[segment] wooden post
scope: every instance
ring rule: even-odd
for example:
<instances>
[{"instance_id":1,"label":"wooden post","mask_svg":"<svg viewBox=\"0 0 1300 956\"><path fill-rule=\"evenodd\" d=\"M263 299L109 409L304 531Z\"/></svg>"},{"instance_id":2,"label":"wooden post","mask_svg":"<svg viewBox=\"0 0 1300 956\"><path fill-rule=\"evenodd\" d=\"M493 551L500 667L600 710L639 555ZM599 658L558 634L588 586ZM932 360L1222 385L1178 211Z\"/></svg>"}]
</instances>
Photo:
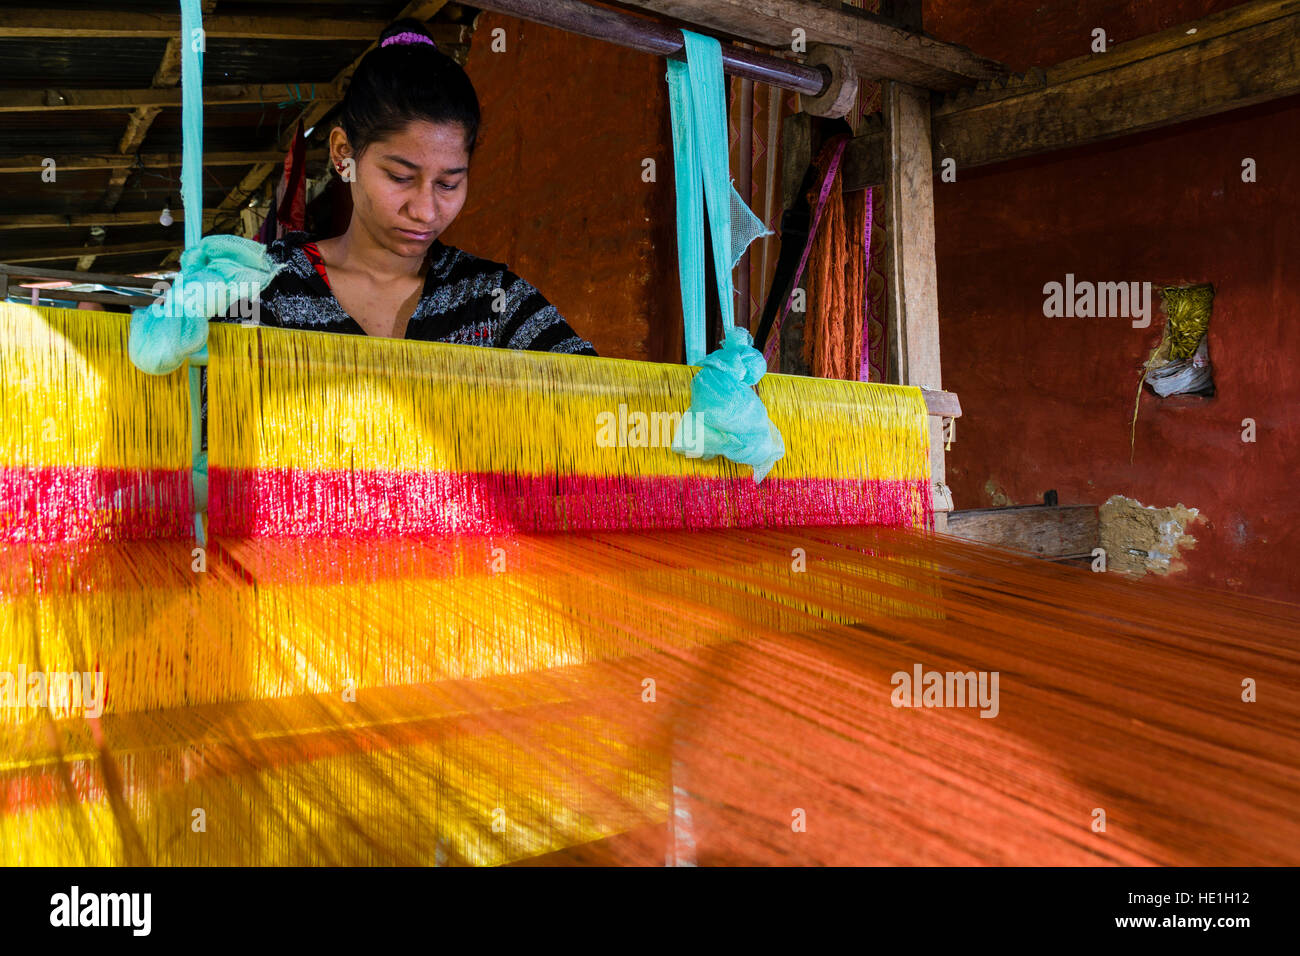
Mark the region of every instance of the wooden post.
<instances>
[{"instance_id":1,"label":"wooden post","mask_svg":"<svg viewBox=\"0 0 1300 956\"><path fill-rule=\"evenodd\" d=\"M934 206L929 91L895 82L885 83L883 107L887 136L885 205L886 209L890 369L893 382L936 389L942 388L937 303L937 277L934 244ZM931 477L936 493L936 530L945 532L950 501L947 497L942 419L930 417Z\"/></svg>"}]
</instances>

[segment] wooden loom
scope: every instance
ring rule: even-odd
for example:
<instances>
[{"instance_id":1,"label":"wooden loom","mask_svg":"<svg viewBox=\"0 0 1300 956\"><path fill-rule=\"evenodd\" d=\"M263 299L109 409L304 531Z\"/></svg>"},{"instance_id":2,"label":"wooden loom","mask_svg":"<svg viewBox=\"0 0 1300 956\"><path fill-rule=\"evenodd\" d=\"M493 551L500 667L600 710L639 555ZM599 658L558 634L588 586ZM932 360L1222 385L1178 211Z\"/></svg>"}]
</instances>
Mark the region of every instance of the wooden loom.
<instances>
[{"instance_id":1,"label":"wooden loom","mask_svg":"<svg viewBox=\"0 0 1300 956\"><path fill-rule=\"evenodd\" d=\"M926 411L918 390L774 376L759 386L790 450L760 491L729 462L691 462L661 448L599 446L592 412L618 397L638 407L680 410L689 402L687 368L237 327L213 329L210 371L210 543L204 553L190 540L186 376L144 377L125 359L125 320L6 304L0 319L4 547L0 564L0 672L104 675L103 714L90 719L71 693L2 708L0 845L4 863L347 864L567 861L747 863L1282 863L1296 860L1300 659L1291 643L1300 611L1284 604L1146 588L926 534ZM914 670L1002 675L992 706L895 706L896 676ZM1258 700L1242 700L1243 677L1257 684Z\"/></svg>"},{"instance_id":2,"label":"wooden loom","mask_svg":"<svg viewBox=\"0 0 1300 956\"><path fill-rule=\"evenodd\" d=\"M197 573L190 543L182 395L173 384L132 384L112 331L83 336L84 317L6 312L6 346L26 349L23 376L7 376L5 417L32 430L11 438L2 465L39 471L51 446L87 456L58 465L111 466L114 501L5 509L4 650L16 670L102 668L110 675L105 719L87 722L58 706L9 722L3 826L5 862L496 863L560 852L622 862L1295 862L1296 825L1287 817L1297 795L1295 608L1203 595L1154 592L871 524L918 525L928 494L889 510L870 482L916 483L918 441L930 435L928 480L942 481L942 445L924 425L926 409L902 392L799 408L803 394L827 387L772 378L764 397L815 462L828 422L838 422L844 449L833 467L788 497L754 502L734 475L694 474L668 494L639 499L637 485L539 483L554 507L539 510L534 494L539 482L500 482L558 434L573 434L529 415L516 460L426 489L459 504L410 516L421 494L388 509L392 485L329 481L304 486L293 469L323 459L340 466L341 438L321 425L284 363L257 386L247 380L217 389L213 440L235 451L223 476L214 445L214 530L209 566ZM929 142L924 94L891 86L896 367L903 383L939 386L927 145L923 153L906 145ZM898 709L890 703L891 675L914 664L1000 672L1005 695L997 719L981 720L973 709ZM345 467L351 475L431 468L396 424L353 422L364 454L390 457ZM649 394L683 408L686 370L667 366L607 373L608 395ZM518 382L558 375L567 400L585 393L562 372L588 363L476 353L483 366ZM470 458L486 435L489 446L517 431L522 415L483 414L468 435L423 421L415 435L439 434ZM348 390L309 342L285 338L310 358L294 370L344 391L328 401L351 408L348 399L385 389L367 374ZM26 405L45 391L48 412L90 386L114 399L101 419L36 414ZM347 343L351 375L385 353L383 344ZM273 440L244 446L234 424L253 414ZM421 531L380 547L322 534L374 535ZM898 453L903 444L912 467L871 475L868 466ZM1252 703L1240 699L1243 677L1275 690ZM1257 629L1232 645L1224 641L1245 614ZM910 422L879 439L887 407ZM613 475L639 474L630 450ZM92 494L106 489L90 483L51 483ZM274 537L290 530L318 532L318 540ZM812 511L831 481L832 508ZM420 389L419 362L401 388Z\"/></svg>"}]
</instances>

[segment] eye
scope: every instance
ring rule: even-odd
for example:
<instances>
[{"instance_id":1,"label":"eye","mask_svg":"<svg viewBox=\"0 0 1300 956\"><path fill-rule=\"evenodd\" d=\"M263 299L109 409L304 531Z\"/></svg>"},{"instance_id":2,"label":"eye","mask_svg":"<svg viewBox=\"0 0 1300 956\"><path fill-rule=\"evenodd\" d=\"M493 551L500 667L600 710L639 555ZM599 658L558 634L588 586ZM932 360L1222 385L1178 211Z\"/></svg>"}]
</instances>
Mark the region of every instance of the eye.
<instances>
[{"instance_id":1,"label":"eye","mask_svg":"<svg viewBox=\"0 0 1300 956\"><path fill-rule=\"evenodd\" d=\"M399 177L395 175L390 172L388 175L391 180L397 183L409 183L412 179L409 177Z\"/></svg>"},{"instance_id":2,"label":"eye","mask_svg":"<svg viewBox=\"0 0 1300 956\"><path fill-rule=\"evenodd\" d=\"M453 184L439 183L440 187L446 191L453 191L459 188L460 183Z\"/></svg>"}]
</instances>

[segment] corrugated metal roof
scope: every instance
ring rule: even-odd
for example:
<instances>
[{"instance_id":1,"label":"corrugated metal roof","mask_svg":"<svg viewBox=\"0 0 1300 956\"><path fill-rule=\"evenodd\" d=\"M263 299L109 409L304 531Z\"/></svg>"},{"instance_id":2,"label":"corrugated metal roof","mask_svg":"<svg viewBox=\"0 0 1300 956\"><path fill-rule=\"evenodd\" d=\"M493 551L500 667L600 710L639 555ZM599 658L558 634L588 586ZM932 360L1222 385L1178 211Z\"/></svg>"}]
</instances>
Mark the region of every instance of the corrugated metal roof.
<instances>
[{"instance_id":1,"label":"corrugated metal roof","mask_svg":"<svg viewBox=\"0 0 1300 956\"><path fill-rule=\"evenodd\" d=\"M179 166L143 167L123 161L120 194L109 204L115 170L66 168L73 157L117 155L134 111L129 108L105 109L46 108L35 110L0 109L0 262L37 251L79 249L91 241L90 225L12 228L2 217L21 215L83 216L103 212L159 212L170 195L174 210L180 207ZM205 54L205 85L298 84L298 92L273 101L204 106L204 153L275 151L312 96L311 84L327 84L367 49L363 41L208 37ZM0 37L0 105L17 91L150 89L169 42L163 37L85 37L54 33L48 36ZM375 35L407 7L407 0L272 0L219 0L206 15L373 21ZM166 229L156 223L104 225L104 251L90 267L91 271L124 273L158 268L166 251L112 252L114 247L170 239L179 244L184 233L180 222ZM178 15L177 0L53 0L75 23L77 12ZM152 119L136 153L148 156L181 153L181 109L164 107ZM237 187L253 165L205 165L205 204L212 209ZM19 157L53 158L58 164L55 182L44 182L39 170L5 171ZM470 23L478 13L477 8L450 2L430 23ZM48 9L31 0L3 5L13 8ZM74 268L66 258L47 262L52 268Z\"/></svg>"},{"instance_id":2,"label":"corrugated metal roof","mask_svg":"<svg viewBox=\"0 0 1300 956\"><path fill-rule=\"evenodd\" d=\"M0 89L21 89L58 87L71 88L146 88L150 86L167 44L167 40L148 38L110 38L68 37L58 38L0 37Z\"/></svg>"}]
</instances>

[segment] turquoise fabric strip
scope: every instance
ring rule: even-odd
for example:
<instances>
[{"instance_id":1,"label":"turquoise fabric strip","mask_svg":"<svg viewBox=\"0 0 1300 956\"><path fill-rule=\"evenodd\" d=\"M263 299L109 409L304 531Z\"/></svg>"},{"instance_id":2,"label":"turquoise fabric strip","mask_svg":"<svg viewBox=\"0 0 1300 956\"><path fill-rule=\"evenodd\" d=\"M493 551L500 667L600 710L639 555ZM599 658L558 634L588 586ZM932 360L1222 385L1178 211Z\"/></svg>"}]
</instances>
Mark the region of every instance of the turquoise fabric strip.
<instances>
[{"instance_id":1,"label":"turquoise fabric strip","mask_svg":"<svg viewBox=\"0 0 1300 956\"><path fill-rule=\"evenodd\" d=\"M202 450L200 369L192 364L188 369L191 424L192 458L192 488L194 500L196 539L200 545L206 544L202 516L207 510L207 456Z\"/></svg>"},{"instance_id":2,"label":"turquoise fabric strip","mask_svg":"<svg viewBox=\"0 0 1300 956\"><path fill-rule=\"evenodd\" d=\"M730 184L727 127L720 43L715 39L683 30L687 62L668 61L669 97L673 128L678 248L687 361L702 368L692 381L692 402L674 439L673 449L684 456L707 460L719 455L752 466L754 482L760 483L775 462L785 454L783 440L753 388L766 372L766 360L753 346L749 331L734 322L732 270L752 240L769 233ZM721 349L706 355L703 205L707 205L717 290L725 334ZM701 185L706 201L701 204Z\"/></svg>"},{"instance_id":3,"label":"turquoise fabric strip","mask_svg":"<svg viewBox=\"0 0 1300 956\"><path fill-rule=\"evenodd\" d=\"M181 255L179 273L166 294L150 306L133 311L129 348L130 358L141 370L151 374L169 374L206 344L208 320L243 299L255 298L282 267L270 260L260 243L232 235L203 237L203 48L202 15L199 0L180 0L182 67L182 154L181 193L184 215L185 252Z\"/></svg>"},{"instance_id":4,"label":"turquoise fabric strip","mask_svg":"<svg viewBox=\"0 0 1300 956\"><path fill-rule=\"evenodd\" d=\"M704 263L702 205L700 190L701 172L694 137L696 127L687 64L669 60L668 65L669 97L672 122L677 218L679 273L683 306L686 359L689 365L699 365L707 351L705 325L705 268Z\"/></svg>"},{"instance_id":5,"label":"turquoise fabric strip","mask_svg":"<svg viewBox=\"0 0 1300 956\"><path fill-rule=\"evenodd\" d=\"M203 236L203 108L202 87L204 38L199 0L180 0L181 13L183 154L181 195L185 213L184 224L185 250L180 259L179 274L165 294L148 307L133 310L128 347L132 363L149 374L168 375L206 344L209 318L227 312L229 307L243 300L254 300L282 267L271 260L259 242L231 235Z\"/></svg>"},{"instance_id":6,"label":"turquoise fabric strip","mask_svg":"<svg viewBox=\"0 0 1300 956\"><path fill-rule=\"evenodd\" d=\"M182 187L182 203L186 214L184 219L185 253L198 249L202 240L203 212L202 151L202 84L205 35L202 31L202 13L198 0L181 0L182 42L182 120L183 124ZM206 545L203 516L206 512L207 470L206 454L201 450L201 417L200 370L191 366L188 374L189 382L192 450L192 486L196 539L201 547ZM185 355L202 350L206 356L207 322L209 315L183 316L176 324L176 338L170 354L153 356L165 366L175 360L178 366ZM165 342L167 337L147 334L159 326L141 323L140 327L146 340ZM135 345L137 326L133 316L130 344ZM181 262L181 276L186 275L184 253Z\"/></svg>"},{"instance_id":7,"label":"turquoise fabric strip","mask_svg":"<svg viewBox=\"0 0 1300 956\"><path fill-rule=\"evenodd\" d=\"M201 450L199 372L193 365L205 364L209 318L226 315L235 304L246 300L256 303L261 292L284 266L272 261L261 243L233 235L203 236L203 92L202 88L204 39L200 0L180 0L181 16L183 157L181 194L184 211L185 250L181 255L178 275L165 294L149 306L133 310L127 350L132 363L148 374L168 375L190 360L189 378L192 425L192 476L196 513L195 517L196 537L203 542L202 511L206 510L207 462Z\"/></svg>"},{"instance_id":8,"label":"turquoise fabric strip","mask_svg":"<svg viewBox=\"0 0 1300 956\"><path fill-rule=\"evenodd\" d=\"M170 374L206 345L209 318L225 314L240 300L254 301L277 272L286 267L271 261L261 243L231 235L213 235L198 239L181 254L179 272L167 292L151 305L133 310L128 347L130 360L145 373L160 375ZM192 218L201 221L200 207L189 206L196 211ZM187 212L185 228L189 232L191 217ZM189 153L190 145L187 140L184 149Z\"/></svg>"},{"instance_id":9,"label":"turquoise fabric strip","mask_svg":"<svg viewBox=\"0 0 1300 956\"><path fill-rule=\"evenodd\" d=\"M182 201L186 214L184 223L185 249L195 248L202 236L203 216L202 154L203 150L202 123L203 106L202 91L204 36L202 30L202 13L199 0L180 0L182 36L182 115L183 137L182 172Z\"/></svg>"}]
</instances>

